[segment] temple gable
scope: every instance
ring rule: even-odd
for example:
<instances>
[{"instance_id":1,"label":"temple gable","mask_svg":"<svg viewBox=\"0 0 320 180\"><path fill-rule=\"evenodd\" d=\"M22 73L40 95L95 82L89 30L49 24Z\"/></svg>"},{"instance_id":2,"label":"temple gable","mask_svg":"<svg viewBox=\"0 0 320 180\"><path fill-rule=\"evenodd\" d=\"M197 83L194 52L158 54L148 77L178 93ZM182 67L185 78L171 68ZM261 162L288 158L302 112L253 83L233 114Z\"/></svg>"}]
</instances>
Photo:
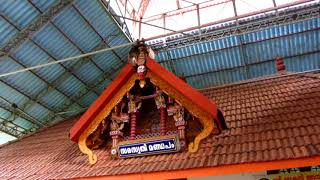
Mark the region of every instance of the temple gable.
<instances>
[{"instance_id":1,"label":"temple gable","mask_svg":"<svg viewBox=\"0 0 320 180\"><path fill-rule=\"evenodd\" d=\"M129 62L123 69L118 76L99 98L94 102L88 110L73 127L70 131L70 137L73 141L77 142L81 151L88 155L90 164L95 164L98 158L93 151L104 146L109 146L113 158L125 158L166 153L178 153L182 151L196 152L201 141L210 135L219 133L225 125L218 120L218 111L215 104L173 74L162 67L149 56L151 50L142 42L138 42L131 50L129 56Z\"/></svg>"}]
</instances>

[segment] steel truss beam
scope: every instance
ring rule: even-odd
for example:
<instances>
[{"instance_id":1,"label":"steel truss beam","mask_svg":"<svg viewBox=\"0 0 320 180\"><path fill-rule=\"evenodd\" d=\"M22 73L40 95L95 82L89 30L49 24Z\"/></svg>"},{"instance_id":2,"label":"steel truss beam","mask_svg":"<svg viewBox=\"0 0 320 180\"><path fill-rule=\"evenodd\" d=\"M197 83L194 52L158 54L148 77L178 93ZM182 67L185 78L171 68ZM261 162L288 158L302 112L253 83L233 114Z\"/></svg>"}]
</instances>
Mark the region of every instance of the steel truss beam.
<instances>
[{"instance_id":1,"label":"steel truss beam","mask_svg":"<svg viewBox=\"0 0 320 180\"><path fill-rule=\"evenodd\" d=\"M232 25L213 30L208 29L210 28L202 29L202 33L193 33L194 36L183 36L174 39L166 38L165 42L156 44L149 44L153 49L157 51L169 50L169 49L187 46L191 44L219 39L224 37L238 34L242 34L250 32L258 31L269 27L275 25L279 25L297 22L304 20L311 19L316 17L320 17L320 10L319 5L317 5L307 9L295 10L294 12L282 13L277 16L270 17L266 17L260 20L256 20L250 21L249 20L239 21L239 25L236 23L232 23Z\"/></svg>"},{"instance_id":2,"label":"steel truss beam","mask_svg":"<svg viewBox=\"0 0 320 180\"><path fill-rule=\"evenodd\" d=\"M308 32L317 31L319 31L320 29L320 28L313 28L315 29L311 29L298 32L293 33L280 36L267 38L268 39L263 39L258 41L250 42L245 43L236 45L223 48L214 50L212 50L204 52L193 54L186 56L181 57L173 59L162 60L160 63L164 63L170 61L176 61L183 60L183 59L197 56L201 55L205 55L210 53L214 53L219 51L223 51L227 49L235 48L239 48L241 46L245 46L251 44L258 43L262 42L276 39L285 37L292 36Z\"/></svg>"},{"instance_id":3,"label":"steel truss beam","mask_svg":"<svg viewBox=\"0 0 320 180\"><path fill-rule=\"evenodd\" d=\"M24 41L28 40L31 35L37 31L44 25L48 23L51 19L57 15L60 11L73 2L73 0L61 0L53 6L44 13L38 18L17 34L17 35L4 45L4 46L0 51L0 57L3 56L7 55L8 53L16 48L21 45Z\"/></svg>"},{"instance_id":4,"label":"steel truss beam","mask_svg":"<svg viewBox=\"0 0 320 180\"><path fill-rule=\"evenodd\" d=\"M1 122L0 125L0 131L10 135L16 138L18 138L26 134L26 133L17 129L16 126L10 127L12 126L8 126L8 125Z\"/></svg>"},{"instance_id":5,"label":"steel truss beam","mask_svg":"<svg viewBox=\"0 0 320 180\"><path fill-rule=\"evenodd\" d=\"M10 101L5 98L1 96L0 95L0 100L3 102L5 102L7 108L1 107L7 111L11 112L11 115L5 119L9 120L7 121L14 121L14 117L13 119L14 114L18 115L22 118L38 126L39 127L43 127L46 125L31 115L27 113L22 109L19 107L15 107Z\"/></svg>"},{"instance_id":6,"label":"steel truss beam","mask_svg":"<svg viewBox=\"0 0 320 180\"><path fill-rule=\"evenodd\" d=\"M285 37L292 36L299 34L306 33L306 32L319 31L320 29L320 28L316 28L312 29L299 32L289 34L276 37L269 38L254 42L247 43L245 44L241 44L220 49L216 50L212 50L207 52L200 53L182 57L175 59L168 59L160 62L161 64L166 62L179 61L183 61L183 59L196 56L203 55L216 52L219 51L221 51L232 48L237 48L243 46L245 46L249 44L258 43L271 40ZM192 74L184 76L186 78L188 78L208 74L226 71L231 71L235 69L244 68L248 68L248 66L259 64L267 63L275 60L273 59L268 59L258 62L240 65L235 67L218 69L218 70L209 71L200 73ZM312 54L318 53L320 52L319 48L318 50L306 52L300 54L296 54L288 56L282 57L285 59L307 55Z\"/></svg>"},{"instance_id":7,"label":"steel truss beam","mask_svg":"<svg viewBox=\"0 0 320 180\"><path fill-rule=\"evenodd\" d=\"M6 119L0 118L0 131L15 137L18 138L19 138L25 135L29 132L31 131L29 130L28 130L23 127L18 125L11 121L7 121Z\"/></svg>"},{"instance_id":8,"label":"steel truss beam","mask_svg":"<svg viewBox=\"0 0 320 180\"><path fill-rule=\"evenodd\" d=\"M158 35L151 37L145 39L145 41L153 40L161 38L165 38L169 36L178 34L178 33L189 32L189 33L194 30L211 26L223 23L228 22L236 21L237 19L246 18L254 16L258 14L262 14L269 13L273 12L279 9L289 8L291 7L300 5L304 3L313 2L318 2L315 0L297 0L297 1L281 5L274 7L268 8L253 12L240 15L236 17L235 16L228 18L222 19L220 20L207 23L200 26L195 26L180 30L177 31L177 33L165 33L167 34Z\"/></svg>"}]
</instances>

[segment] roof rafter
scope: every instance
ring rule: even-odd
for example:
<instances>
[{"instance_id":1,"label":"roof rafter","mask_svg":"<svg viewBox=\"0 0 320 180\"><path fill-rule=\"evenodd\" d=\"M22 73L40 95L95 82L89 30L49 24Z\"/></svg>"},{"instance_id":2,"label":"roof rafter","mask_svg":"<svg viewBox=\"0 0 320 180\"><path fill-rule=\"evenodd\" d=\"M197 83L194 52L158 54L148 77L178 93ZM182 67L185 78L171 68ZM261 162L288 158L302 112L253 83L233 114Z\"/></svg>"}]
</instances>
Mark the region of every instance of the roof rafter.
<instances>
[{"instance_id":1,"label":"roof rafter","mask_svg":"<svg viewBox=\"0 0 320 180\"><path fill-rule=\"evenodd\" d=\"M7 119L4 119L0 117L0 120L2 120L2 122L0 122L0 131L15 137L18 138L22 136L27 134L30 130L28 130L25 128L17 124L12 121L8 121Z\"/></svg>"},{"instance_id":2,"label":"roof rafter","mask_svg":"<svg viewBox=\"0 0 320 180\"><path fill-rule=\"evenodd\" d=\"M18 138L24 135L23 133L12 127L7 126L2 123L0 123L0 131L16 138Z\"/></svg>"},{"instance_id":3,"label":"roof rafter","mask_svg":"<svg viewBox=\"0 0 320 180\"><path fill-rule=\"evenodd\" d=\"M18 125L13 122L7 121L6 119L0 118L1 121L2 119L2 122L0 122L0 131L15 137L18 138L22 136L27 134L30 131L26 129L25 128Z\"/></svg>"},{"instance_id":4,"label":"roof rafter","mask_svg":"<svg viewBox=\"0 0 320 180\"><path fill-rule=\"evenodd\" d=\"M105 0L97 0L101 5L108 16L114 21L121 32L123 32L123 33L128 40L129 42L133 42L133 39L130 34L127 26L125 22L124 23L125 26L121 27L120 19L115 17L110 11L110 7L106 2ZM127 32L125 31L126 29L127 31ZM130 2L129 0L128 2Z\"/></svg>"}]
</instances>

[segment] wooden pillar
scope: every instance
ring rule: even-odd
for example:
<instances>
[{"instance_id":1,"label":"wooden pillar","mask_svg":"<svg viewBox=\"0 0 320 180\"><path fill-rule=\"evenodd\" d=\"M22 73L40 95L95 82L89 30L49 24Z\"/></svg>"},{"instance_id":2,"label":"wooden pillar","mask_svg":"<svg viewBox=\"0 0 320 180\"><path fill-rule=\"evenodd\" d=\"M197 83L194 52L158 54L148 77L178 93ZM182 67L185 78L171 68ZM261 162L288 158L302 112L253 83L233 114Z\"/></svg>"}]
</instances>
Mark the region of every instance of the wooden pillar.
<instances>
[{"instance_id":1,"label":"wooden pillar","mask_svg":"<svg viewBox=\"0 0 320 180\"><path fill-rule=\"evenodd\" d=\"M132 140L136 139L136 123L137 117L135 112L131 113L129 114L131 114L130 119L130 140Z\"/></svg>"},{"instance_id":2,"label":"wooden pillar","mask_svg":"<svg viewBox=\"0 0 320 180\"><path fill-rule=\"evenodd\" d=\"M166 135L166 118L167 120L166 115L166 109L165 107L161 107L160 110L160 135L162 136Z\"/></svg>"}]
</instances>

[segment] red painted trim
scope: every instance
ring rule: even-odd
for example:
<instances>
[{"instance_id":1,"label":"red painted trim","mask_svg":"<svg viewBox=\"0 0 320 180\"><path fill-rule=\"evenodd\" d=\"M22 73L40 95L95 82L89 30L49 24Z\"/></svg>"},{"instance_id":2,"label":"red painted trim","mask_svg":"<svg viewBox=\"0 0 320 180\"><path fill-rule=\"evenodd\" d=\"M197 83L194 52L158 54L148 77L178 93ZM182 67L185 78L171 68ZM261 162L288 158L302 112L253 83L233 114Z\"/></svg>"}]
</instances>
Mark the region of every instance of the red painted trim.
<instances>
[{"instance_id":1,"label":"red painted trim","mask_svg":"<svg viewBox=\"0 0 320 180\"><path fill-rule=\"evenodd\" d=\"M74 125L70 130L69 135L70 139L76 142L77 142L80 135L90 123L98 114L102 109L115 94L127 81L134 73L135 72L133 66L130 64L126 64L119 74L112 82L94 102L89 108Z\"/></svg>"},{"instance_id":2,"label":"red painted trim","mask_svg":"<svg viewBox=\"0 0 320 180\"><path fill-rule=\"evenodd\" d=\"M182 170L178 170L157 172L146 173L132 174L116 175L110 176L88 177L82 178L74 178L77 179L100 180L128 180L126 179L135 180L150 180L148 179L156 180L173 179L186 178L197 177L212 176L233 174L263 172L270 170L280 169L297 168L297 167L314 166L319 165L320 160L320 156L314 156L312 157L301 158L297 159L283 160L264 162L249 163L241 164L229 165L213 167L199 168L195 168Z\"/></svg>"},{"instance_id":3,"label":"red painted trim","mask_svg":"<svg viewBox=\"0 0 320 180\"><path fill-rule=\"evenodd\" d=\"M169 71L167 70L154 60L149 57L147 57L147 64L146 64L149 70L156 75L173 87L173 88L177 90L192 102L205 111L212 115L215 119L219 129L221 127L220 123L217 119L217 107L214 102L212 102L198 91L193 88L185 82Z\"/></svg>"}]
</instances>

